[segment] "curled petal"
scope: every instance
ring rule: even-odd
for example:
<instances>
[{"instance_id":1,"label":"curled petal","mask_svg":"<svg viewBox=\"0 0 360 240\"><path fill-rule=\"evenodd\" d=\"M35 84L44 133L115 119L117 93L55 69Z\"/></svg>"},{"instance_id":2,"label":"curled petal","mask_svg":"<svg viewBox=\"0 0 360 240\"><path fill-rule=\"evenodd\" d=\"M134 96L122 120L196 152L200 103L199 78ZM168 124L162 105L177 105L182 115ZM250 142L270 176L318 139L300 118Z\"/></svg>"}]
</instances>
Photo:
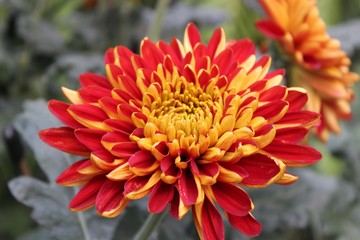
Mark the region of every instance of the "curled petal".
<instances>
[{"instance_id":1,"label":"curled petal","mask_svg":"<svg viewBox=\"0 0 360 240\"><path fill-rule=\"evenodd\" d=\"M136 152L128 159L130 170L139 176L143 176L149 174L153 172L158 168L160 164L149 151L145 150L141 150L137 152Z\"/></svg>"},{"instance_id":2,"label":"curled petal","mask_svg":"<svg viewBox=\"0 0 360 240\"><path fill-rule=\"evenodd\" d=\"M128 180L125 184L124 194L127 198L132 199L138 199L143 197L149 193L154 185L160 180L160 177L161 171L156 171L155 173L149 176L136 176Z\"/></svg>"}]
</instances>

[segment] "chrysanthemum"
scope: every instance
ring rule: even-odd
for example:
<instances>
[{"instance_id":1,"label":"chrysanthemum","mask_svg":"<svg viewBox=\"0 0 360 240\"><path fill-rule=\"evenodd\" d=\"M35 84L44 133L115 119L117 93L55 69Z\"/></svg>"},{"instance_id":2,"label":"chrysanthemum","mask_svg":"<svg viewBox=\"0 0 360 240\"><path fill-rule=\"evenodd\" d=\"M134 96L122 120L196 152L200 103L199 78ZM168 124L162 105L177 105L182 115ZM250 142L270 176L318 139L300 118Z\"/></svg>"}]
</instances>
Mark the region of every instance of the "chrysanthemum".
<instances>
[{"instance_id":1,"label":"chrysanthemum","mask_svg":"<svg viewBox=\"0 0 360 240\"><path fill-rule=\"evenodd\" d=\"M270 19L258 21L257 26L262 33L278 42L283 50L289 57L294 64L292 66L290 86L300 86L306 89L309 96L309 100L306 106L308 110L321 113L322 118L321 123L317 129L317 133L322 140L326 141L330 132L338 134L340 130L338 119L349 119L351 116L351 110L349 102L353 97L353 93L351 89L352 84L358 80L358 75L348 70L351 63L345 52L341 50L339 41L330 37L327 32L326 25L319 15L316 0L259 0L269 18Z\"/></svg>"},{"instance_id":2,"label":"chrysanthemum","mask_svg":"<svg viewBox=\"0 0 360 240\"><path fill-rule=\"evenodd\" d=\"M39 136L48 144L68 153L84 156L83 160L75 162L58 177L57 183L66 186L84 185L70 203L71 210L80 211L95 206L99 214L108 217L114 217L121 213L130 201L148 196L148 210L152 213L163 212L170 204L170 214L179 220L191 209L200 239L224 239L224 229L222 217L217 209L222 208L231 225L246 235L253 236L260 234L261 226L250 213L255 206L241 186L256 188L263 187L273 183L290 184L298 178L286 172L286 168L312 164L321 158L321 154L311 147L298 145L319 118L319 114L301 109L307 101L306 92L299 88L288 88L279 85L282 80L282 69L268 74L271 59L265 56L256 62L254 45L247 38L227 46L223 29L216 29L207 46L201 42L199 31L193 24L189 24L186 30L183 43L174 38L169 45L163 41L155 43L148 39L141 41L140 56L121 46L110 49L105 53L106 77L87 72L79 77L82 88L76 91L63 88L63 92L71 104L51 99L49 103L49 110L67 126L42 130Z\"/></svg>"}]
</instances>

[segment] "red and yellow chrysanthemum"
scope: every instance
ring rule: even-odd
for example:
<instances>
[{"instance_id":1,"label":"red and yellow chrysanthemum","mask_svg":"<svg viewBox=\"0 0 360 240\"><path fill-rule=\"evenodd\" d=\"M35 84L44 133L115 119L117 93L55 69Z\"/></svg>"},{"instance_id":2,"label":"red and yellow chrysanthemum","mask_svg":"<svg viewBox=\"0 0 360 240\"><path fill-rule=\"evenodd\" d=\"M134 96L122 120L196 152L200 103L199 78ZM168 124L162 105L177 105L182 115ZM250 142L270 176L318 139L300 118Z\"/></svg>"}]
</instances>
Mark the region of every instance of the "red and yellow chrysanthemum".
<instances>
[{"instance_id":1,"label":"red and yellow chrysanthemum","mask_svg":"<svg viewBox=\"0 0 360 240\"><path fill-rule=\"evenodd\" d=\"M330 37L327 32L326 25L319 15L316 0L259 0L269 18L270 19L257 21L257 27L262 33L278 42L283 50L290 58L294 64L292 66L290 85L303 87L308 91L309 99L306 109L321 113L322 118L320 124L317 128L317 135L324 141L326 141L330 132L338 134L340 130L338 119L349 119L351 116L351 110L349 102L353 97L353 91L350 89L354 82L358 80L358 75L348 70L351 62L346 53L340 49L340 45L339 41Z\"/></svg>"},{"instance_id":2,"label":"red and yellow chrysanthemum","mask_svg":"<svg viewBox=\"0 0 360 240\"><path fill-rule=\"evenodd\" d=\"M105 54L106 77L87 72L80 76L81 88L75 91L63 87L63 92L71 104L51 99L49 103L49 110L67 126L42 130L39 137L48 144L65 152L85 157L65 170L57 179L58 184L66 186L84 185L70 203L70 208L76 212L95 206L99 214L108 217L114 217L121 213L130 201L148 196L148 210L152 213L160 213L170 206L170 214L179 220L191 209L200 239L224 239L224 228L222 218L217 209L222 208L231 225L246 235L253 236L260 234L261 226L250 213L255 206L241 186L255 188L264 187L272 183L287 184L293 183L298 178L287 172L287 168L312 164L321 158L321 154L310 146L299 145L312 126L319 120L319 114L302 109L308 99L304 89L280 86L284 72L280 70L269 73L271 59L265 56L256 62L254 45L250 40L244 39L227 45L223 29L216 29L207 46L201 42L199 31L193 24L189 24L186 30L183 43L174 38L169 45L163 41L155 43L148 39L141 41L140 56L121 46L110 49Z\"/></svg>"}]
</instances>

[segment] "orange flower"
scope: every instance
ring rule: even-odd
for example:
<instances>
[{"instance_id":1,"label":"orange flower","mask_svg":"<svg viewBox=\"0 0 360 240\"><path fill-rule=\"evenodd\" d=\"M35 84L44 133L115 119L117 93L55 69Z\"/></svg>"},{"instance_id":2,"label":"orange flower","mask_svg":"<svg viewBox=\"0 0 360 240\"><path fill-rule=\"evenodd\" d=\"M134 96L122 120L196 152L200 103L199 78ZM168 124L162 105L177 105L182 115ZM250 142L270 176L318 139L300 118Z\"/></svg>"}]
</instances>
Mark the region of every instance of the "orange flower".
<instances>
[{"instance_id":1,"label":"orange flower","mask_svg":"<svg viewBox=\"0 0 360 240\"><path fill-rule=\"evenodd\" d=\"M199 31L193 24L189 24L186 30L183 43L174 38L169 45L162 41L155 43L146 38L142 41L139 55L120 45L107 51L105 59L107 77L86 73L80 76L81 89L75 91L63 88L64 93L71 104L54 100L49 101L49 110L64 123L65 127L45 129L40 132L41 139L50 145L68 153L84 156L84 159L73 164L58 177L57 182L65 186L84 185L70 203L72 211L80 211L95 206L99 214L108 217L114 217L121 213L129 202L148 196L148 210L152 213L162 212L170 204L170 214L179 220L191 209L200 239L224 239L224 227L218 207L222 208L231 225L246 235L255 236L261 232L261 226L250 213L255 206L241 186L256 188L267 186L272 183L287 184L293 183L298 178L286 172L287 166L304 166L317 162L322 155L310 146L302 146L298 144L307 134L309 129L319 118L319 114L301 109L308 99L305 91L299 88L288 88L279 85L282 80L282 69L268 74L271 59L265 56L256 62L254 44L247 38L227 46L223 30L217 28L207 46L201 42Z\"/></svg>"},{"instance_id":2,"label":"orange flower","mask_svg":"<svg viewBox=\"0 0 360 240\"><path fill-rule=\"evenodd\" d=\"M348 119L352 116L349 101L354 97L351 88L354 82L358 80L358 75L348 70L351 63L345 52L341 50L339 41L333 39L328 35L324 21L320 18L316 0L259 0L269 18L268 20L262 20L257 22L257 27L263 34L277 41L294 64L292 64L290 85L304 87L307 91L309 96L309 100L306 106L309 110L321 113L323 119L317 129L318 136L324 141L326 141L330 131L339 135L340 129L338 119Z\"/></svg>"}]
</instances>

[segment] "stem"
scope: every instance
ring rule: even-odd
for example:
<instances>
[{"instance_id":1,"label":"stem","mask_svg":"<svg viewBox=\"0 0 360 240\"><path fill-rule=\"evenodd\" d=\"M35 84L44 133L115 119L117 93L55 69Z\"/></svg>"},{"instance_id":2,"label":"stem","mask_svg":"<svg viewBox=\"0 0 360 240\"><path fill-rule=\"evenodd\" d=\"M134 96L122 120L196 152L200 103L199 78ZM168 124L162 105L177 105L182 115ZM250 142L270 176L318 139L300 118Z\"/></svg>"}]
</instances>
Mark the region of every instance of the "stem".
<instances>
[{"instance_id":1,"label":"stem","mask_svg":"<svg viewBox=\"0 0 360 240\"><path fill-rule=\"evenodd\" d=\"M76 215L79 221L80 225L84 238L84 240L91 240L90 234L88 228L86 220L83 212L77 212ZM69 165L71 165L72 162L69 155L68 154L64 154L66 160ZM74 193L76 194L80 189L79 187L74 187Z\"/></svg>"},{"instance_id":2,"label":"stem","mask_svg":"<svg viewBox=\"0 0 360 240\"><path fill-rule=\"evenodd\" d=\"M134 238L134 240L147 240L153 231L158 228L158 227L166 215L166 211L164 211L158 214L150 214Z\"/></svg>"},{"instance_id":3,"label":"stem","mask_svg":"<svg viewBox=\"0 0 360 240\"><path fill-rule=\"evenodd\" d=\"M150 26L148 35L151 40L156 41L159 39L162 26L163 19L166 11L170 2L170 0L158 0L156 7L155 14L154 18Z\"/></svg>"},{"instance_id":4,"label":"stem","mask_svg":"<svg viewBox=\"0 0 360 240\"><path fill-rule=\"evenodd\" d=\"M83 212L77 212L77 216L82 230L84 236L84 240L91 240L91 239L88 228L85 217L84 216Z\"/></svg>"}]
</instances>

